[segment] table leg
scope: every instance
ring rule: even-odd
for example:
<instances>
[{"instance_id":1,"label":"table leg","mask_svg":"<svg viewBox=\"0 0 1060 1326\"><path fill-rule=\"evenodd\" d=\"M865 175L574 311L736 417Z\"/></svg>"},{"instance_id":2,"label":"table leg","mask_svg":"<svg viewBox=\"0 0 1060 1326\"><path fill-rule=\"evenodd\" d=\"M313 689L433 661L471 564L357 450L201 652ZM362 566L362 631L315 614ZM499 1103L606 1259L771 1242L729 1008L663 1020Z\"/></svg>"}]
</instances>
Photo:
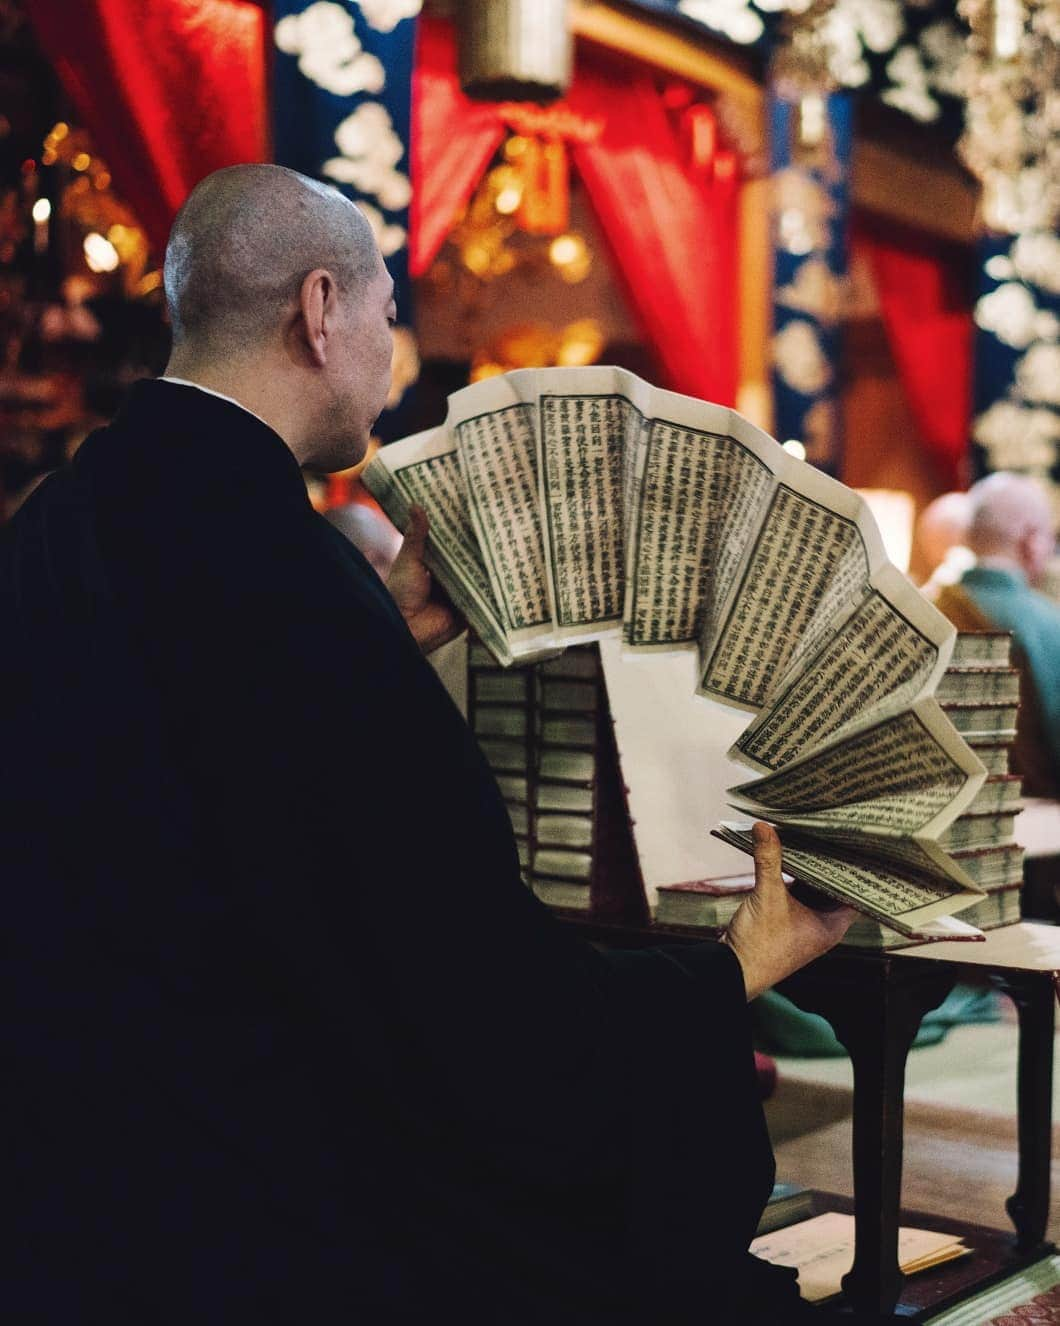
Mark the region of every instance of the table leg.
<instances>
[{"instance_id":1,"label":"table leg","mask_svg":"<svg viewBox=\"0 0 1060 1326\"><path fill-rule=\"evenodd\" d=\"M1051 973L1006 971L995 973L995 982L1015 1003L1019 1021L1018 1082L1018 1130L1019 1164L1016 1190L1005 1204L1017 1232L1017 1248L1029 1252L1044 1242L1049 1210L1052 1112L1052 1078L1054 1035L1054 990Z\"/></svg>"},{"instance_id":2,"label":"table leg","mask_svg":"<svg viewBox=\"0 0 1060 1326\"><path fill-rule=\"evenodd\" d=\"M855 1261L843 1281L844 1296L856 1313L889 1315L898 1301L904 1279L898 1263L898 1227L902 1172L904 1075L907 1055L925 1013L942 1002L954 984L955 974L947 967L925 969L890 964L885 958L873 972L863 965L857 986L833 985L828 991L791 989L792 999L826 1018L850 1055L854 1074L853 1131L853 1169L855 1216Z\"/></svg>"}]
</instances>

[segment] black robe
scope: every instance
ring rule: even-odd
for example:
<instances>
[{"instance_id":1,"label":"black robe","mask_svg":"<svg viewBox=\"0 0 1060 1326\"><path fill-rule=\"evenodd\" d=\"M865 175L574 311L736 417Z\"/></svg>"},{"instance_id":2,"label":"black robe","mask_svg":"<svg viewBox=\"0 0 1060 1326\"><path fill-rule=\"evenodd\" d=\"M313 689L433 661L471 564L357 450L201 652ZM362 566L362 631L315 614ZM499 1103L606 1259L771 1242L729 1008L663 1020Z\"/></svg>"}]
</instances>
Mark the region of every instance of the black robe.
<instances>
[{"instance_id":1,"label":"black robe","mask_svg":"<svg viewBox=\"0 0 1060 1326\"><path fill-rule=\"evenodd\" d=\"M310 508L296 461L278 436L248 412L187 385L140 383L115 423L89 437L71 465L43 482L0 540L3 643L4 1080L0 1095L6 1162L0 1185L17 1233L4 1241L0 1315L17 1322L142 1324L509 1323L729 1322L745 1319L723 1303L772 1181L772 1159L757 1093L739 963L722 945L604 955L571 937L522 885L507 811L474 740L364 557Z\"/></svg>"}]
</instances>

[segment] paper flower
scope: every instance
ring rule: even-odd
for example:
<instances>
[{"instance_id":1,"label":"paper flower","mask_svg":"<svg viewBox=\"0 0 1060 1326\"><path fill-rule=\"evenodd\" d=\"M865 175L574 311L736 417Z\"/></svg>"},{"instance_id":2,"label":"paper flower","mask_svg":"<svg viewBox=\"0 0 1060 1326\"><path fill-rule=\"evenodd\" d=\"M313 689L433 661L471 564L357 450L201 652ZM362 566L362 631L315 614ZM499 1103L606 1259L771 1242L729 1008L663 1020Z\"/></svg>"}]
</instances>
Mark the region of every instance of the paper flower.
<instances>
[{"instance_id":1,"label":"paper flower","mask_svg":"<svg viewBox=\"0 0 1060 1326\"><path fill-rule=\"evenodd\" d=\"M974 422L973 436L990 454L991 469L1034 470L1049 470L1057 461L1057 446L1060 441L1060 417L1050 409L1029 407L1014 401L1002 400L995 403Z\"/></svg>"},{"instance_id":2,"label":"paper flower","mask_svg":"<svg viewBox=\"0 0 1060 1326\"><path fill-rule=\"evenodd\" d=\"M1037 340L1050 340L1056 336L1058 328L1057 317L1047 310L1039 310L1032 294L1025 286L1014 282L1007 282L979 299L975 307L974 318L977 325L994 336L1003 343L1017 349L1023 349Z\"/></svg>"},{"instance_id":3,"label":"paper flower","mask_svg":"<svg viewBox=\"0 0 1060 1326\"><path fill-rule=\"evenodd\" d=\"M892 86L884 90L881 96L883 101L905 112L921 122L929 122L938 118L941 108L931 91L928 71L917 48L910 45L902 45L886 65L887 76L892 80Z\"/></svg>"},{"instance_id":4,"label":"paper flower","mask_svg":"<svg viewBox=\"0 0 1060 1326\"><path fill-rule=\"evenodd\" d=\"M1011 250L1011 263L1015 273L1022 279L1052 294L1060 294L1060 236L1046 232L1021 234L1016 240Z\"/></svg>"},{"instance_id":5,"label":"paper flower","mask_svg":"<svg viewBox=\"0 0 1060 1326\"><path fill-rule=\"evenodd\" d=\"M1016 364L1015 377L1016 389L1021 397L1029 402L1060 407L1060 345L1040 343L1031 347L1028 351Z\"/></svg>"},{"instance_id":6,"label":"paper flower","mask_svg":"<svg viewBox=\"0 0 1060 1326\"><path fill-rule=\"evenodd\" d=\"M753 44L764 32L764 24L759 16L751 7L747 0L680 0L678 10L688 18L725 35L731 40L740 44Z\"/></svg>"}]
</instances>

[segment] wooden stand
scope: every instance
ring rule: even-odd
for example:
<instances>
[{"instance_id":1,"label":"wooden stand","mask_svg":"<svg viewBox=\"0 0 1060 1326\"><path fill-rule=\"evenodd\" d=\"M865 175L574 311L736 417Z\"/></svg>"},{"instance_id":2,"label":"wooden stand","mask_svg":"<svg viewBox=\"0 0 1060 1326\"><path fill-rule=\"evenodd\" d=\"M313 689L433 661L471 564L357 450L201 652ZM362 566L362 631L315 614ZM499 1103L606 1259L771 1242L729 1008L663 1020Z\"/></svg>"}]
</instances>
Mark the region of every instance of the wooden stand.
<instances>
[{"instance_id":1,"label":"wooden stand","mask_svg":"<svg viewBox=\"0 0 1060 1326\"><path fill-rule=\"evenodd\" d=\"M883 953L838 948L783 982L780 990L801 1007L826 1018L850 1054L854 1071L853 1130L853 1174L856 1247L854 1266L844 1280L845 1309L854 1321L922 1320L925 1312L942 1309L1054 1250L1045 1240L1049 1200L1054 1010L1060 961L1060 927L1022 923L992 932L985 943L945 943ZM976 1229L975 1256L907 1283L899 1268L897 1254L902 1167L904 1077L907 1054L925 1013L939 1005L962 974L973 970L986 975L1015 1000L1019 1015L1018 1125L1019 1161L1017 1189L1006 1204L1016 1235ZM589 940L617 948L700 942L705 937L655 926L604 924L571 914L563 919ZM960 1224L948 1218L917 1215L906 1221L957 1232ZM934 1287L923 1303L927 1284Z\"/></svg>"}]
</instances>

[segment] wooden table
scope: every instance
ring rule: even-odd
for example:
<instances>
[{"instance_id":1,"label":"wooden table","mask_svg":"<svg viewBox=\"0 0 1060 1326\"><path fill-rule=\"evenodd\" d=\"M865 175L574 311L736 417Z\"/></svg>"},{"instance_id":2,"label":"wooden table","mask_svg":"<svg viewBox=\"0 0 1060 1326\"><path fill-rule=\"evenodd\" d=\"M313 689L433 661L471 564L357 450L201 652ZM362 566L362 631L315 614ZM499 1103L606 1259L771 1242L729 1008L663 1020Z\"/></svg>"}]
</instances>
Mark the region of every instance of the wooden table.
<instances>
[{"instance_id":1,"label":"wooden table","mask_svg":"<svg viewBox=\"0 0 1060 1326\"><path fill-rule=\"evenodd\" d=\"M850 1055L854 1074L853 1125L853 1173L856 1246L854 1265L844 1281L844 1295L859 1320L909 1319L917 1314L900 1303L904 1278L898 1266L897 1249L902 1168L904 1078L907 1055L925 1013L941 1004L960 976L974 972L987 977L1014 1000L1018 1011L1018 1107L1019 1167L1017 1189L1006 1205L1016 1233L1002 1271L1029 1264L1050 1249L1045 1239L1049 1200L1054 1006L1060 979L1060 927L1024 922L989 933L985 942L932 944L884 953L840 947L789 978L778 989L802 1008L825 1017ZM588 939L614 948L701 941L702 933L659 927L602 923L571 915L567 920ZM996 1276L1000 1268L996 1260L984 1273ZM978 1286L968 1283L961 1294Z\"/></svg>"}]
</instances>

